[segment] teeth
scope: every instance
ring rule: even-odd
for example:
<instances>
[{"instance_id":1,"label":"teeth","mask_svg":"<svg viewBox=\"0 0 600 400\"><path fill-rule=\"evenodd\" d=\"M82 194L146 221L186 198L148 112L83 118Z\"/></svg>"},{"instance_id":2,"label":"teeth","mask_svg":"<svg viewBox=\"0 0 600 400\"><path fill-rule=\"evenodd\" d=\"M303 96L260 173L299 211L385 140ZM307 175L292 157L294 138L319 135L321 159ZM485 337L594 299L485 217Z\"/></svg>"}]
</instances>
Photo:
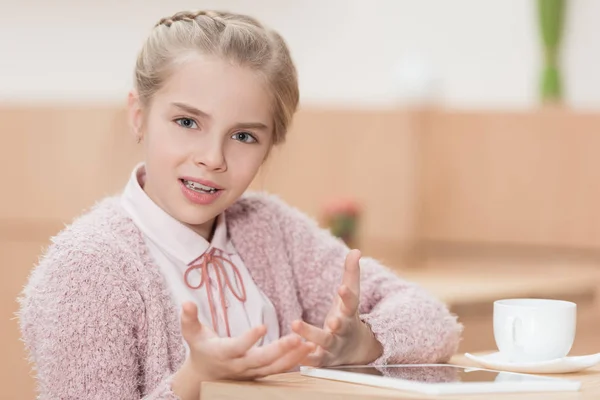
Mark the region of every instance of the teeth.
<instances>
[{"instance_id":1,"label":"teeth","mask_svg":"<svg viewBox=\"0 0 600 400\"><path fill-rule=\"evenodd\" d=\"M212 193L216 192L217 189L195 182L184 180L184 185L185 183L186 187L192 190L202 193Z\"/></svg>"}]
</instances>

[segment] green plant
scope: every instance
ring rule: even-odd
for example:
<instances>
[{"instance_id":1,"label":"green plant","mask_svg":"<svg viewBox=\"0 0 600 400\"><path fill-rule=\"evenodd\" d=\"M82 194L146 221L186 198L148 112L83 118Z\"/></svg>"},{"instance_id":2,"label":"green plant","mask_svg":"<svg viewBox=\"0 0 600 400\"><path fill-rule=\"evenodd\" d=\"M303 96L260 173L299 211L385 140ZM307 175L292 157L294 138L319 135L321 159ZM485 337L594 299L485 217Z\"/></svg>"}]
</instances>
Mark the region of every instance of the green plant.
<instances>
[{"instance_id":1,"label":"green plant","mask_svg":"<svg viewBox=\"0 0 600 400\"><path fill-rule=\"evenodd\" d=\"M559 54L562 32L563 32L564 18L566 4L566 0L538 0L538 13L542 39L544 47L544 65L541 78L540 94L543 102L558 102L562 100L563 91L561 74L559 66Z\"/></svg>"}]
</instances>

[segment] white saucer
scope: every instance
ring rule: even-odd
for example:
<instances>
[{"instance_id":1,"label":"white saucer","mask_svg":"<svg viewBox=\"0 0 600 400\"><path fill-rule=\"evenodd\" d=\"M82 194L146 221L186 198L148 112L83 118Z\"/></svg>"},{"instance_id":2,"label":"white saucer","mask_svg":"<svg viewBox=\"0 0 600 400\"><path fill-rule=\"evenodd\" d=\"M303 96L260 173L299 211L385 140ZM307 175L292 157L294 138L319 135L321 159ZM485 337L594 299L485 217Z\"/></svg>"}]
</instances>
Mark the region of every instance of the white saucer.
<instances>
[{"instance_id":1,"label":"white saucer","mask_svg":"<svg viewBox=\"0 0 600 400\"><path fill-rule=\"evenodd\" d=\"M580 371L596 365L600 363L600 353L586 356L570 356L552 360L539 362L523 362L521 363L511 362L504 356L500 352L477 356L468 353L464 353L467 358L489 369L499 370L508 372L542 374L550 374L571 373Z\"/></svg>"}]
</instances>

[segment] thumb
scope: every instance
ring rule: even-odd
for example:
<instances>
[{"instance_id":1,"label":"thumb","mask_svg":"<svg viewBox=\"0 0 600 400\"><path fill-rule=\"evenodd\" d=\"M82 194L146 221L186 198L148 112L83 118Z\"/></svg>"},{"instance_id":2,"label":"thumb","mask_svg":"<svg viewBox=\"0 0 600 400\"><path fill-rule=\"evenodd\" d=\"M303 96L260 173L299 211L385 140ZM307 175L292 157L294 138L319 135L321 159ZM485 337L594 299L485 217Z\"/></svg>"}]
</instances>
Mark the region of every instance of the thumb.
<instances>
[{"instance_id":1,"label":"thumb","mask_svg":"<svg viewBox=\"0 0 600 400\"><path fill-rule=\"evenodd\" d=\"M182 307L181 322L181 328L184 339L190 344L202 338L203 335L211 331L209 328L202 325L198 319L198 310L196 304L190 301L183 303Z\"/></svg>"},{"instance_id":2,"label":"thumb","mask_svg":"<svg viewBox=\"0 0 600 400\"><path fill-rule=\"evenodd\" d=\"M345 261L344 270L342 281L343 285L344 285L352 291L355 296L360 296L360 265L361 253L358 249L354 249L348 253Z\"/></svg>"}]
</instances>

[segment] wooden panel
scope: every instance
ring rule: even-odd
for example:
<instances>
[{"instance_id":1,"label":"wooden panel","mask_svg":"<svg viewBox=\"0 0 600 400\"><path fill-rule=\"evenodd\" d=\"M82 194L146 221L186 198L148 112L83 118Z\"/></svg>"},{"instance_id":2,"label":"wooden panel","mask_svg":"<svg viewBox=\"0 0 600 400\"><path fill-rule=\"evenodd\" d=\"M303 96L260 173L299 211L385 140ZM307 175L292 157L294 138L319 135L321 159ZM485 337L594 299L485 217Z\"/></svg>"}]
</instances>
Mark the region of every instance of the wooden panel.
<instances>
[{"instance_id":1,"label":"wooden panel","mask_svg":"<svg viewBox=\"0 0 600 400\"><path fill-rule=\"evenodd\" d=\"M510 244L600 249L600 156L600 114L580 114L557 108L525 113L482 112L478 113L442 112L432 114L422 137L422 168L423 174L420 197L422 204L419 228L420 237L425 240L456 242Z\"/></svg>"},{"instance_id":2,"label":"wooden panel","mask_svg":"<svg viewBox=\"0 0 600 400\"><path fill-rule=\"evenodd\" d=\"M116 192L126 182L130 169L139 158L135 145L126 128L124 112L117 107L15 108L0 108L0 139L4 145L0 149L0 177L6 190L0 198L0 218L54 219L69 220L94 203L99 197Z\"/></svg>"},{"instance_id":3,"label":"wooden panel","mask_svg":"<svg viewBox=\"0 0 600 400\"><path fill-rule=\"evenodd\" d=\"M426 113L391 110L383 111L369 110L303 110L298 114L287 143L281 149L276 149L253 187L262 188L279 195L285 200L316 218L319 218L323 201L338 196L349 196L358 200L365 208L360 230L360 243L363 251L393 265L401 265L408 249L413 246L417 176L418 135L426 117Z\"/></svg>"}]
</instances>

